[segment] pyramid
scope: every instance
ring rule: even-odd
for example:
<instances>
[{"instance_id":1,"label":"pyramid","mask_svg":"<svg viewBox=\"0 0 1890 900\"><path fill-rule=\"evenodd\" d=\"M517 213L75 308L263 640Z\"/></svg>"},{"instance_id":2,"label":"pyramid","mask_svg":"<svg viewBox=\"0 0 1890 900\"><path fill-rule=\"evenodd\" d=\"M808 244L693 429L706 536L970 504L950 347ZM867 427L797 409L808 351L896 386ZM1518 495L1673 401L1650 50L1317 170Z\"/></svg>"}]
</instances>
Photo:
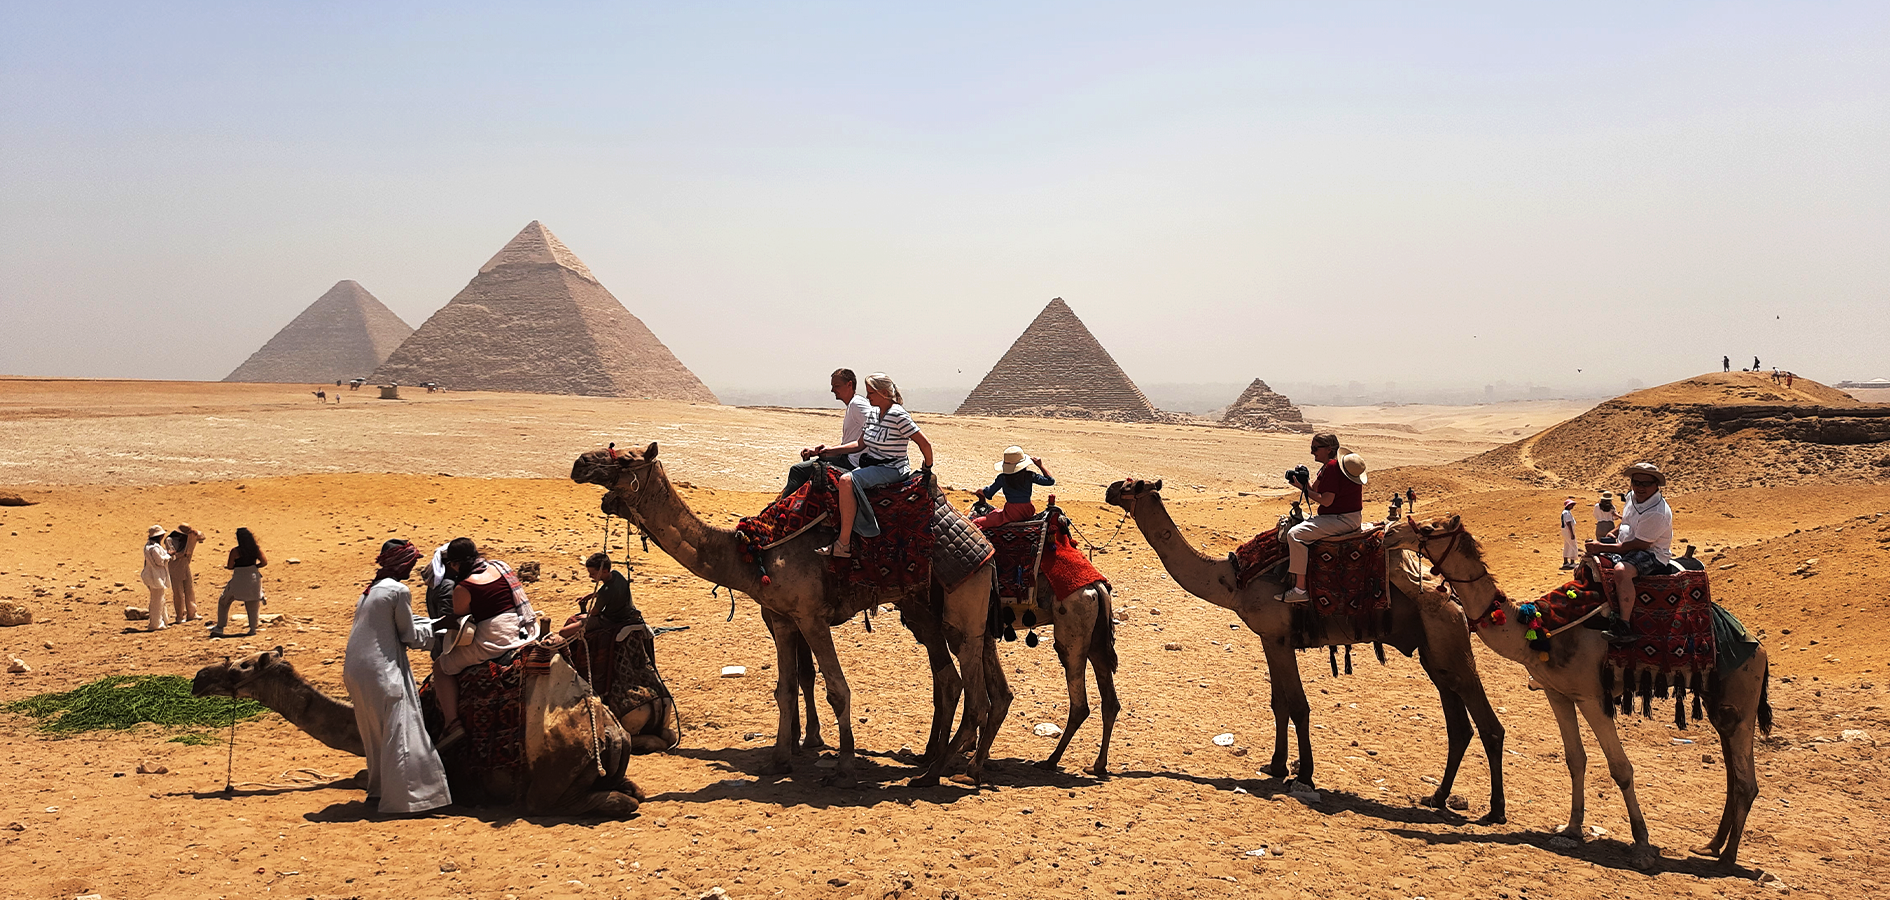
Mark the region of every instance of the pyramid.
<instances>
[{"instance_id":1,"label":"pyramid","mask_svg":"<svg viewBox=\"0 0 1890 900\"><path fill-rule=\"evenodd\" d=\"M374 373L375 381L412 384L435 382L456 390L483 390L696 401L718 404L716 396L636 317L602 286L584 263L538 221L533 221L486 263L464 289L416 330Z\"/></svg>"},{"instance_id":2,"label":"pyramid","mask_svg":"<svg viewBox=\"0 0 1890 900\"><path fill-rule=\"evenodd\" d=\"M336 283L222 381L231 382L321 383L367 376L395 350L414 330L355 281L345 280Z\"/></svg>"},{"instance_id":3,"label":"pyramid","mask_svg":"<svg viewBox=\"0 0 1890 900\"><path fill-rule=\"evenodd\" d=\"M1032 416L1138 422L1159 420L1158 412L1060 297L1051 301L957 409L957 415Z\"/></svg>"},{"instance_id":4,"label":"pyramid","mask_svg":"<svg viewBox=\"0 0 1890 900\"><path fill-rule=\"evenodd\" d=\"M1310 432L1313 428L1304 422L1302 413L1288 398L1271 390L1263 380L1256 378L1222 416L1221 424L1250 430L1278 432Z\"/></svg>"}]
</instances>

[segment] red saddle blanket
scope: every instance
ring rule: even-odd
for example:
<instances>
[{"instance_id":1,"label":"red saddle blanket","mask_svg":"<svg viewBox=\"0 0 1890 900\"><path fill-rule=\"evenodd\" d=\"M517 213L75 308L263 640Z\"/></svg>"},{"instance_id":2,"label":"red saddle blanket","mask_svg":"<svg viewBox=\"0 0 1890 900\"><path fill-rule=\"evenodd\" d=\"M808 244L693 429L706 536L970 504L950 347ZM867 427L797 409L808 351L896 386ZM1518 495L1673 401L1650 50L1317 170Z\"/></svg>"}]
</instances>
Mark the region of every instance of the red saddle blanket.
<instances>
[{"instance_id":1,"label":"red saddle blanket","mask_svg":"<svg viewBox=\"0 0 1890 900\"><path fill-rule=\"evenodd\" d=\"M751 549L766 549L787 541L828 519L834 519L837 527L837 478L833 469L826 469L829 477L826 485L810 480L788 495L775 500L757 514L740 520L735 528Z\"/></svg>"},{"instance_id":2,"label":"red saddle blanket","mask_svg":"<svg viewBox=\"0 0 1890 900\"><path fill-rule=\"evenodd\" d=\"M867 495L882 533L872 539L854 535L850 558L832 558L829 562L829 577L848 585L881 589L901 590L926 583L930 580L935 537L931 529L934 499L922 473L895 485L869 491Z\"/></svg>"},{"instance_id":3,"label":"red saddle blanket","mask_svg":"<svg viewBox=\"0 0 1890 900\"><path fill-rule=\"evenodd\" d=\"M1686 571L1678 574L1634 579L1636 598L1632 622L1637 636L1633 643L1610 648L1609 664L1626 671L1651 670L1662 675L1706 673L1715 665L1716 644L1713 632L1709 578L1704 571ZM1535 602L1545 627L1552 631L1584 617L1607 602L1600 587L1578 578L1546 594Z\"/></svg>"},{"instance_id":4,"label":"red saddle blanket","mask_svg":"<svg viewBox=\"0 0 1890 900\"><path fill-rule=\"evenodd\" d=\"M1008 599L1027 599L1039 573L1047 580L1055 597L1065 597L1090 585L1108 581L1088 560L1060 524L1050 539L1045 541L1043 535L1049 524L1047 518L1009 524L984 531L995 550L999 596ZM1053 598L1038 596L1038 605L1047 605ZM1041 556L1036 555L1041 544Z\"/></svg>"},{"instance_id":5,"label":"red saddle blanket","mask_svg":"<svg viewBox=\"0 0 1890 900\"><path fill-rule=\"evenodd\" d=\"M1262 574L1288 559L1288 550L1279 539L1277 529L1262 532L1236 549L1235 554L1239 569L1236 580L1238 588L1243 589Z\"/></svg>"},{"instance_id":6,"label":"red saddle blanket","mask_svg":"<svg viewBox=\"0 0 1890 900\"><path fill-rule=\"evenodd\" d=\"M522 766L524 757L523 700L528 654L522 650L504 668L490 661L472 665L458 674L460 720L468 733L463 745L463 760L473 770L516 769ZM429 676L419 689L422 709L430 732L436 740L444 724Z\"/></svg>"},{"instance_id":7,"label":"red saddle blanket","mask_svg":"<svg viewBox=\"0 0 1890 900\"><path fill-rule=\"evenodd\" d=\"M1383 529L1375 528L1356 536L1315 542L1309 546L1307 589L1311 604L1321 616L1344 615L1355 616L1387 610L1391 604L1386 582L1386 564Z\"/></svg>"}]
</instances>

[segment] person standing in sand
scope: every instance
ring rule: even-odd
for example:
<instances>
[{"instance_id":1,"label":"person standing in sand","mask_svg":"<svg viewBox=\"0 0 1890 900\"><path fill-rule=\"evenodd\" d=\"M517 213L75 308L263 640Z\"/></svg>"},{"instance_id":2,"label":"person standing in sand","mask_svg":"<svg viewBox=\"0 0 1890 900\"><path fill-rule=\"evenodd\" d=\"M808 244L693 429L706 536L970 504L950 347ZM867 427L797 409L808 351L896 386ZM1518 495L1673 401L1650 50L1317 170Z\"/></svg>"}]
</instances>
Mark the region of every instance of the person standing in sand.
<instances>
[{"instance_id":1,"label":"person standing in sand","mask_svg":"<svg viewBox=\"0 0 1890 900\"><path fill-rule=\"evenodd\" d=\"M376 560L377 572L355 607L342 673L366 758L366 794L382 814L418 813L452 803L442 763L427 733L406 648L423 649L432 642L430 622L412 613L412 595L405 582L421 554L408 540L390 539L384 543Z\"/></svg>"},{"instance_id":2,"label":"person standing in sand","mask_svg":"<svg viewBox=\"0 0 1890 900\"><path fill-rule=\"evenodd\" d=\"M235 534L237 545L230 550L225 566L232 574L219 596L217 622L209 628L211 637L223 637L228 625L229 613L232 602L244 602L248 623L246 635L256 635L260 621L260 608L265 601L260 569L269 563L253 534L247 527L238 527Z\"/></svg>"},{"instance_id":3,"label":"person standing in sand","mask_svg":"<svg viewBox=\"0 0 1890 900\"><path fill-rule=\"evenodd\" d=\"M1577 562L1580 554L1580 547L1576 537L1573 508L1577 505L1574 497L1566 497L1560 517L1560 525L1563 542L1563 553L1564 561L1560 570L1572 570Z\"/></svg>"},{"instance_id":4,"label":"person standing in sand","mask_svg":"<svg viewBox=\"0 0 1890 900\"><path fill-rule=\"evenodd\" d=\"M141 574L141 580L150 592L148 607L147 630L152 632L166 628L164 597L169 585L169 562L171 558L163 543L166 536L165 530L159 525L151 525L147 531L147 541L143 548L144 564Z\"/></svg>"},{"instance_id":5,"label":"person standing in sand","mask_svg":"<svg viewBox=\"0 0 1890 900\"><path fill-rule=\"evenodd\" d=\"M175 613L175 622L191 622L201 618L195 603L194 576L191 567L193 556L204 535L187 523L180 523L177 529L170 534L168 539L171 559L168 565L172 602Z\"/></svg>"},{"instance_id":6,"label":"person standing in sand","mask_svg":"<svg viewBox=\"0 0 1890 900\"><path fill-rule=\"evenodd\" d=\"M1611 541L1620 516L1614 505L1614 495L1612 491L1604 491L1594 508L1595 526L1595 539L1599 541Z\"/></svg>"}]
</instances>

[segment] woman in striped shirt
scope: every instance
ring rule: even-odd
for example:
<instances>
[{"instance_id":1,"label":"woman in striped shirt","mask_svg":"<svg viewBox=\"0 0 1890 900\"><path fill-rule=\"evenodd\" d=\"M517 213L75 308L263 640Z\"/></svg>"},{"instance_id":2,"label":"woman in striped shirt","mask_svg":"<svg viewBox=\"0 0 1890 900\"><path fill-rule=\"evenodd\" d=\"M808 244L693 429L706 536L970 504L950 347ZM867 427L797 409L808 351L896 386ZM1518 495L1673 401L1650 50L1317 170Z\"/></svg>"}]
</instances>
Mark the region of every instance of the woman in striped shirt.
<instances>
[{"instance_id":1,"label":"woman in striped shirt","mask_svg":"<svg viewBox=\"0 0 1890 900\"><path fill-rule=\"evenodd\" d=\"M840 531L834 545L816 549L817 554L850 558L850 544L867 489L900 482L911 475L908 443L916 443L922 453L923 467L929 470L934 462L932 446L901 405L902 397L893 380L884 373L874 373L866 378L867 401L871 406L862 436L858 441L826 449L826 453L837 454L864 450L857 469L840 477L842 488L839 493ZM876 537L880 532L870 507L866 505L864 518L857 523L861 537Z\"/></svg>"}]
</instances>

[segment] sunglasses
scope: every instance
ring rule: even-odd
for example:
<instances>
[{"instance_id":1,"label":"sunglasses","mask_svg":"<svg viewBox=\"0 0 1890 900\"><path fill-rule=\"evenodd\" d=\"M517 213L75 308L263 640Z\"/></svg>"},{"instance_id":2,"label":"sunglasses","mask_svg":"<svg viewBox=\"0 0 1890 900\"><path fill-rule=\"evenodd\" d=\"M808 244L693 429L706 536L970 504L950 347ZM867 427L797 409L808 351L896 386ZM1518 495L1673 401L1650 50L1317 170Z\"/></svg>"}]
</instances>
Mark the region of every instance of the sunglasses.
<instances>
[{"instance_id":1,"label":"sunglasses","mask_svg":"<svg viewBox=\"0 0 1890 900\"><path fill-rule=\"evenodd\" d=\"M1634 486L1638 487L1653 486L1657 485L1657 481L1650 479L1630 479L1630 483Z\"/></svg>"}]
</instances>

